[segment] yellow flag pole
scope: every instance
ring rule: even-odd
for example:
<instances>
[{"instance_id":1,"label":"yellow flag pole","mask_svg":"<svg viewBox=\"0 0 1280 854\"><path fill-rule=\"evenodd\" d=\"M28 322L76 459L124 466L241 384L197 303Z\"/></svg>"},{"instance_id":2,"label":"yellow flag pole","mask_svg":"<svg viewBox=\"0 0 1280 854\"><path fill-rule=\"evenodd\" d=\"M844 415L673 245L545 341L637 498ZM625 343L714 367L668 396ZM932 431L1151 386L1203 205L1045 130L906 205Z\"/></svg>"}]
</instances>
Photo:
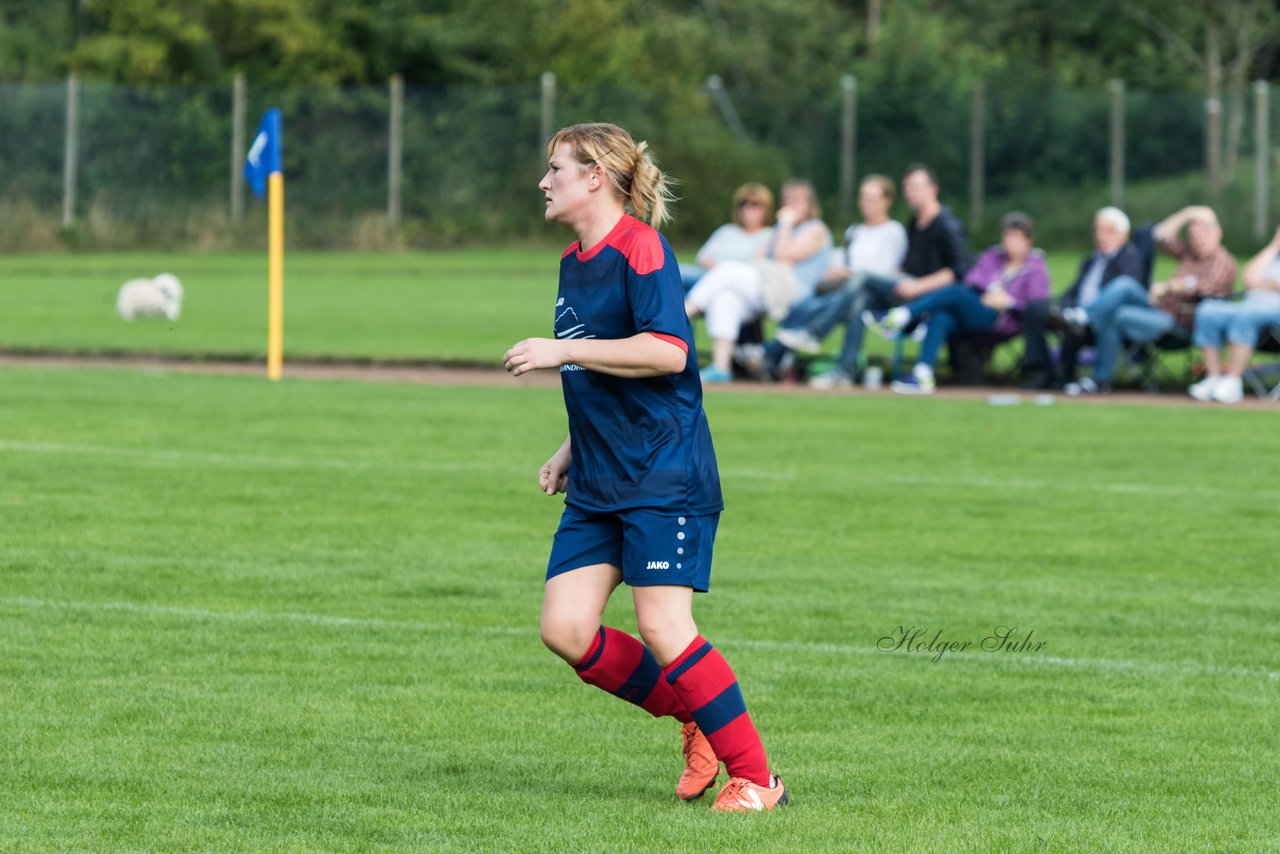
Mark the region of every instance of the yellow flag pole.
<instances>
[{"instance_id":1,"label":"yellow flag pole","mask_svg":"<svg viewBox=\"0 0 1280 854\"><path fill-rule=\"evenodd\" d=\"M280 379L282 367L283 329L283 304L284 200L283 176L281 172L273 172L268 177L269 248L268 364L269 380L276 381Z\"/></svg>"}]
</instances>

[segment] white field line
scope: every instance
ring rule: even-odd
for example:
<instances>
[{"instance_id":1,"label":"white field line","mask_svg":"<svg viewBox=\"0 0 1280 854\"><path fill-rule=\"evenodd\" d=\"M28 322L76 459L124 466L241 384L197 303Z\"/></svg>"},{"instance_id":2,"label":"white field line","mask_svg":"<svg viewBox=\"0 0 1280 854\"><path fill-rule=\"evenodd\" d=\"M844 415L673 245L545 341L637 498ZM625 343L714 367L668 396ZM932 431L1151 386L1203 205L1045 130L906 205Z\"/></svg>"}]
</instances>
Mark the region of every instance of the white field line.
<instances>
[{"instance_id":1,"label":"white field line","mask_svg":"<svg viewBox=\"0 0 1280 854\"><path fill-rule=\"evenodd\" d=\"M467 631L486 634L526 634L532 631L526 628L495 626L468 626L454 623L387 620L376 618L362 618L292 612L276 612L256 610L220 610L128 602L85 602L43 599L28 597L2 597L0 604L31 609L38 609L130 613L153 617L176 617L193 620L254 623L295 623L328 627L347 627L404 630L426 632Z\"/></svg>"},{"instance_id":2,"label":"white field line","mask_svg":"<svg viewBox=\"0 0 1280 854\"><path fill-rule=\"evenodd\" d=\"M452 623L346 617L320 614L250 610L234 611L127 602L87 602L20 597L0 597L0 605L27 609L130 613L150 617L177 617L183 619L257 624L290 623L340 628L348 627L384 629L428 633L454 632L462 634L534 636L533 627L479 626ZM1161 676L1199 677L1203 676L1260 681L1280 682L1280 671L1241 666L1220 666L1206 663L1147 661L1054 656L1035 653L947 653L941 660L946 663L967 662L1045 668L1079 669ZM777 652L804 652L827 655L908 656L925 665L931 665L932 652L913 653L881 652L871 644L864 646L823 642L719 639L726 648L738 647Z\"/></svg>"},{"instance_id":3,"label":"white field line","mask_svg":"<svg viewBox=\"0 0 1280 854\"><path fill-rule=\"evenodd\" d=\"M0 439L0 452L82 455L122 459L134 459L163 464L205 464L274 469L325 469L352 472L381 471L460 472L493 471L523 472L528 466L484 460L364 460L336 457L298 457L208 452L159 448L134 448ZM851 476L845 479L866 483L889 483L901 485L925 485L998 490L1054 491L1076 491L1161 497L1194 496L1250 496L1262 499L1280 499L1280 489L1232 489L1152 483L1093 483L1071 479L1060 481L972 476L923 475L886 472L868 472ZM802 480L806 475L790 469L737 468L730 466L721 469L723 479L730 481L736 478L784 481Z\"/></svg>"}]
</instances>

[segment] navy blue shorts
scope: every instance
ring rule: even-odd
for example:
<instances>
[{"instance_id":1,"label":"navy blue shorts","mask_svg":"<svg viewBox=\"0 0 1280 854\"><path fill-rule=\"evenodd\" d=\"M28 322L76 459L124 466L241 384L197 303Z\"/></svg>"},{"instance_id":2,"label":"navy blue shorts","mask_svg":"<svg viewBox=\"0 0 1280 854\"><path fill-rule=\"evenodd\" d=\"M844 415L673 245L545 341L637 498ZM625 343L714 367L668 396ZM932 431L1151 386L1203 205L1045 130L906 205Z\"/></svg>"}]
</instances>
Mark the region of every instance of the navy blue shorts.
<instances>
[{"instance_id":1,"label":"navy blue shorts","mask_svg":"<svg viewBox=\"0 0 1280 854\"><path fill-rule=\"evenodd\" d=\"M627 510L605 515L590 515L566 506L554 539L547 571L547 579L571 570L595 564L610 564L621 568L624 582L631 586L673 585L690 587L699 592L706 592L709 587L713 546L720 513L698 516L674 516L643 510Z\"/></svg>"}]
</instances>

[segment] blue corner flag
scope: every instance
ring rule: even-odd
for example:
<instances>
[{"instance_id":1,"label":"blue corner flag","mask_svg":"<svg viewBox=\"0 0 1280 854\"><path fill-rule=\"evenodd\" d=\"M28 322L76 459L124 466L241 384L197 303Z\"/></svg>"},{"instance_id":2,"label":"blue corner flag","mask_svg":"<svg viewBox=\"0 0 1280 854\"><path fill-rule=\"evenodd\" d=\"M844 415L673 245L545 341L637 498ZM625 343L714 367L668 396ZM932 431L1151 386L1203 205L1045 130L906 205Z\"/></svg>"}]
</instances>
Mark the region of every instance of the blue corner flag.
<instances>
[{"instance_id":1,"label":"blue corner flag","mask_svg":"<svg viewBox=\"0 0 1280 854\"><path fill-rule=\"evenodd\" d=\"M256 195L260 198L266 193L268 175L282 171L282 123L280 109L272 108L265 113L260 123L258 132L251 145L245 163L243 173Z\"/></svg>"}]
</instances>

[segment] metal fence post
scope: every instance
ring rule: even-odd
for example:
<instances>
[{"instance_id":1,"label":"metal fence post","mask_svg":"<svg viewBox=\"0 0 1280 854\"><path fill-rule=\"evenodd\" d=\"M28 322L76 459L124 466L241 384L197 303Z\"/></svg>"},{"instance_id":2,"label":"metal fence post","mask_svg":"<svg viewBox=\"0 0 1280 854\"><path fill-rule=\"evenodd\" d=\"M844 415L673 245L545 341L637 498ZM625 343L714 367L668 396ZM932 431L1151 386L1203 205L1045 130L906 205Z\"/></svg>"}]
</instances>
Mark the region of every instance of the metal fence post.
<instances>
[{"instance_id":1,"label":"metal fence post","mask_svg":"<svg viewBox=\"0 0 1280 854\"><path fill-rule=\"evenodd\" d=\"M387 213L389 225L396 228L400 224L402 215L402 189L401 182L403 151L403 111L404 83L402 75L394 74L390 80L390 100L388 162L388 204Z\"/></svg>"},{"instance_id":2,"label":"metal fence post","mask_svg":"<svg viewBox=\"0 0 1280 854\"><path fill-rule=\"evenodd\" d=\"M970 138L969 187L969 226L971 230L981 229L984 212L985 178L985 133L986 111L986 85L984 80L977 80L973 86L972 96Z\"/></svg>"},{"instance_id":3,"label":"metal fence post","mask_svg":"<svg viewBox=\"0 0 1280 854\"><path fill-rule=\"evenodd\" d=\"M1254 204L1253 235L1255 239L1261 240L1266 236L1270 217L1269 188L1269 118L1270 106L1269 83L1265 80L1256 80L1253 85L1254 99L1254 127L1255 131L1254 148Z\"/></svg>"},{"instance_id":4,"label":"metal fence post","mask_svg":"<svg viewBox=\"0 0 1280 854\"><path fill-rule=\"evenodd\" d=\"M555 129L556 95L557 85L556 75L549 71L542 73L540 81L541 105L540 144L538 151L538 161L541 166L545 166L546 156L546 147L552 136Z\"/></svg>"},{"instance_id":5,"label":"metal fence post","mask_svg":"<svg viewBox=\"0 0 1280 854\"><path fill-rule=\"evenodd\" d=\"M247 153L245 147L246 76L241 72L235 75L233 85L232 114L232 125L229 157L230 217L232 224L238 224L242 221L244 208L244 191L243 164Z\"/></svg>"},{"instance_id":6,"label":"metal fence post","mask_svg":"<svg viewBox=\"0 0 1280 854\"><path fill-rule=\"evenodd\" d=\"M840 222L842 226L851 221L856 173L856 135L857 131L856 118L857 82L855 75L848 74L843 76L841 83L842 91L842 130L840 172Z\"/></svg>"},{"instance_id":7,"label":"metal fence post","mask_svg":"<svg viewBox=\"0 0 1280 854\"><path fill-rule=\"evenodd\" d=\"M79 124L79 89L77 75L73 72L67 78L67 102L66 106L64 151L62 227L69 228L73 223L75 218Z\"/></svg>"},{"instance_id":8,"label":"metal fence post","mask_svg":"<svg viewBox=\"0 0 1280 854\"><path fill-rule=\"evenodd\" d=\"M724 86L721 76L713 74L706 79L706 88L721 114L727 125L739 141L746 141L748 137L746 130Z\"/></svg>"},{"instance_id":9,"label":"metal fence post","mask_svg":"<svg viewBox=\"0 0 1280 854\"><path fill-rule=\"evenodd\" d=\"M1108 90L1110 94L1110 167L1109 172L1110 194L1110 204L1119 207L1123 205L1124 189L1125 154L1125 84L1123 80L1113 79L1108 82Z\"/></svg>"}]
</instances>

